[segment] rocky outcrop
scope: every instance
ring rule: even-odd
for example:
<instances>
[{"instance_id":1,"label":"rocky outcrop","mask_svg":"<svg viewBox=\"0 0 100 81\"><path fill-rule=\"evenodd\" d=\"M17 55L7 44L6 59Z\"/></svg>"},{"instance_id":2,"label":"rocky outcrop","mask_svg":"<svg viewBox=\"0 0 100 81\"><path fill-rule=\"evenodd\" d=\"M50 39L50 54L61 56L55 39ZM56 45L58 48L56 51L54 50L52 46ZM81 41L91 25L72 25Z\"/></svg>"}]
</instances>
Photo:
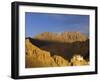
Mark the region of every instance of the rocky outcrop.
<instances>
[{"instance_id":1,"label":"rocky outcrop","mask_svg":"<svg viewBox=\"0 0 100 81\"><path fill-rule=\"evenodd\" d=\"M55 63L59 66L69 66L70 64L68 61L60 56L56 55L53 56Z\"/></svg>"},{"instance_id":2,"label":"rocky outcrop","mask_svg":"<svg viewBox=\"0 0 100 81\"><path fill-rule=\"evenodd\" d=\"M76 66L87 65L90 63L88 62L81 56L79 55L81 54L75 54L71 59L70 63L71 63L72 66Z\"/></svg>"}]
</instances>

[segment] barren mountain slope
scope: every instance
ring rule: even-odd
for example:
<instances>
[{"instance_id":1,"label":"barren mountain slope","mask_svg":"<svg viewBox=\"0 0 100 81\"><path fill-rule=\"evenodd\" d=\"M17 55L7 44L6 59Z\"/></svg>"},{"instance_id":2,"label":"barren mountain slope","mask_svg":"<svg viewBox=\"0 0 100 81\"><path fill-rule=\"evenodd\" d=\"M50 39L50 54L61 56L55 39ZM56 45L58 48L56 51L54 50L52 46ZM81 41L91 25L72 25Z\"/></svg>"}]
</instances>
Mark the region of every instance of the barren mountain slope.
<instances>
[{"instance_id":1,"label":"barren mountain slope","mask_svg":"<svg viewBox=\"0 0 100 81\"><path fill-rule=\"evenodd\" d=\"M57 66L68 66L69 65L67 60L64 59L60 56L54 55L56 56L51 57L50 52L42 50L37 47L31 43L30 42L27 38L25 42L26 50L26 54L25 58L26 56L25 60L27 61L25 61L27 69L29 67L45 67L43 66L47 67L51 67L52 65L52 67Z\"/></svg>"}]
</instances>

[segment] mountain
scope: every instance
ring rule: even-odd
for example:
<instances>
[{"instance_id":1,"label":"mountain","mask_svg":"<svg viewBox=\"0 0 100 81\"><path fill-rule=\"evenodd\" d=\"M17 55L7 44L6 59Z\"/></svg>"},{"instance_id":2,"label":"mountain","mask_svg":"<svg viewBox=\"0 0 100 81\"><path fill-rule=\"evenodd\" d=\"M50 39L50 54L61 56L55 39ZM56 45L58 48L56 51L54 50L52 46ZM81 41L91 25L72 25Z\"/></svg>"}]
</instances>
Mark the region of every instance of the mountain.
<instances>
[{"instance_id":1,"label":"mountain","mask_svg":"<svg viewBox=\"0 0 100 81\"><path fill-rule=\"evenodd\" d=\"M26 68L39 67L53 67L57 66L55 67L62 66L74 66L85 65L89 64L89 39L88 37L84 35L79 32L67 32L57 33L45 32L40 34L39 34L32 38L29 37L25 39L25 47L26 53L25 58Z\"/></svg>"},{"instance_id":2,"label":"mountain","mask_svg":"<svg viewBox=\"0 0 100 81\"><path fill-rule=\"evenodd\" d=\"M39 34L34 37L36 39L42 40L53 41L66 43L70 43L79 41L80 42L86 41L88 38L88 37L84 35L79 32L67 32L57 33L45 32L40 34Z\"/></svg>"}]
</instances>

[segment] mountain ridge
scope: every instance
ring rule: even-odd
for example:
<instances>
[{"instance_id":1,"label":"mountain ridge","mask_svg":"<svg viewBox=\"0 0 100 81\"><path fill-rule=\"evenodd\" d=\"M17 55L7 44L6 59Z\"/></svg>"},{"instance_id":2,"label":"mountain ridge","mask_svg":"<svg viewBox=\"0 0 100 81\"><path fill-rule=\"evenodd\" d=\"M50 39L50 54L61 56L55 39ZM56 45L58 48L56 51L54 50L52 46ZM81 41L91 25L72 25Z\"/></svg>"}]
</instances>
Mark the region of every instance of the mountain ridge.
<instances>
[{"instance_id":1,"label":"mountain ridge","mask_svg":"<svg viewBox=\"0 0 100 81\"><path fill-rule=\"evenodd\" d=\"M48 32L44 32L40 34L39 34L32 38L42 40L53 41L62 42L66 42L70 43L78 41L82 42L87 40L88 38L88 37L84 35L79 32L68 32L54 33Z\"/></svg>"}]
</instances>

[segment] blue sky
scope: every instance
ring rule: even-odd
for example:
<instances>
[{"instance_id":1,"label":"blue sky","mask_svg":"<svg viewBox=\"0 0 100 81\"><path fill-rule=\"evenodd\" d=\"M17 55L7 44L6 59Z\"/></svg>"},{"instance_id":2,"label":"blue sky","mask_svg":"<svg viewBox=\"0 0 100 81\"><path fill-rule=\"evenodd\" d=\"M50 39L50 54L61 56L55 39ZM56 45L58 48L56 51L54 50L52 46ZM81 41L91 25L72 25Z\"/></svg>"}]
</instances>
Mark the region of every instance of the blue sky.
<instances>
[{"instance_id":1,"label":"blue sky","mask_svg":"<svg viewBox=\"0 0 100 81\"><path fill-rule=\"evenodd\" d=\"M25 37L33 37L38 34L45 32L69 32L67 31L72 32L76 32L76 31L86 34L88 37L89 31L89 16L87 15L79 15L63 14L56 14L44 13L40 13L26 12L25 15Z\"/></svg>"}]
</instances>

